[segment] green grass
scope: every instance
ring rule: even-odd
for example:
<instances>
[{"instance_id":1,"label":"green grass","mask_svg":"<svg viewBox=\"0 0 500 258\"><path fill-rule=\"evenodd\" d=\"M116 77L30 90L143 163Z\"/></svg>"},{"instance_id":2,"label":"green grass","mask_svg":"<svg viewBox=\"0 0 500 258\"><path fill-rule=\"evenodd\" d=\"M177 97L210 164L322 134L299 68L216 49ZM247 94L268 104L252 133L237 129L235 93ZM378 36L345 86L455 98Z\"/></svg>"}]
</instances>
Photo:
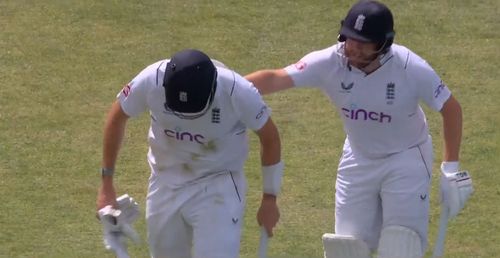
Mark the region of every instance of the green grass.
<instances>
[{"instance_id":1,"label":"green grass","mask_svg":"<svg viewBox=\"0 0 500 258\"><path fill-rule=\"evenodd\" d=\"M100 182L98 171L100 167L102 131L105 113L121 87L147 65L183 48L199 48L243 74L259 69L281 67L294 62L307 53L334 44L340 20L350 6L351 1L284 1L190 0L186 1L134 0L85 1L65 0L5 0L0 2L0 124L0 257L113 257L102 247L100 225L94 217L96 190ZM472 172L476 191L461 215L451 222L446 246L447 258L498 257L500 252L500 207L499 166L500 120L498 102L500 98L498 63L500 59L500 2L493 0L391 1L386 2L393 10L396 22L397 42L407 46L429 61L461 102L464 113L464 133L461 156L462 166ZM266 96L282 136L284 158L287 166L280 206L282 218L270 247L271 257L322 257L321 234L333 231L333 182L344 136L340 122L326 98L319 91L299 89ZM148 117L144 116L130 122L117 168L116 186L119 193L127 192L138 199L143 210L149 170L145 160ZM257 138L251 133L252 151L246 167L249 183L248 204L242 242L242 257L255 257L258 233L254 216L261 197ZM426 109L435 143L435 180L437 175L442 149L440 115ZM432 248L438 222L437 183L434 179L429 241ZM148 257L147 247L143 245L131 247L132 257ZM135 226L145 239L145 222L142 218Z\"/></svg>"}]
</instances>

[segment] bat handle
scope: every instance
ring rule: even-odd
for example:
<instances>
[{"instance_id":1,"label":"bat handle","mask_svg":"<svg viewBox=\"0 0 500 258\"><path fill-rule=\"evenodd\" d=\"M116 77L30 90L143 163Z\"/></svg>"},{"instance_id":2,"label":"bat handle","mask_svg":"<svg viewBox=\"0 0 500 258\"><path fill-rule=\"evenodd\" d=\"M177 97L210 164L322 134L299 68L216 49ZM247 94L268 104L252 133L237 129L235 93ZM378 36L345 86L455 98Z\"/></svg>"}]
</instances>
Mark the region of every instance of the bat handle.
<instances>
[{"instance_id":1,"label":"bat handle","mask_svg":"<svg viewBox=\"0 0 500 258\"><path fill-rule=\"evenodd\" d=\"M438 235L436 241L433 254L433 258L438 258L443 256L444 252L445 241L448 222L449 212L447 208L442 205L441 208L440 220L439 225Z\"/></svg>"},{"instance_id":2,"label":"bat handle","mask_svg":"<svg viewBox=\"0 0 500 258\"><path fill-rule=\"evenodd\" d=\"M268 243L269 237L264 227L261 227L260 230L260 236L258 253L258 257L261 258L267 258Z\"/></svg>"}]
</instances>

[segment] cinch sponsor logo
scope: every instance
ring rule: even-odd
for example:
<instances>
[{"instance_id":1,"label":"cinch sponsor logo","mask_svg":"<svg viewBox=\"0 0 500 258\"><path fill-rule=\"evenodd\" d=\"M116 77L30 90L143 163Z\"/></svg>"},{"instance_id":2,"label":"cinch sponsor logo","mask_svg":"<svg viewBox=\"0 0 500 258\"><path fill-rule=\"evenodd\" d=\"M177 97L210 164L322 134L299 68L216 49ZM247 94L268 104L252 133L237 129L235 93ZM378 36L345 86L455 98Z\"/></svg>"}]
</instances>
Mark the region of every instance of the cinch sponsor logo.
<instances>
[{"instance_id":1,"label":"cinch sponsor logo","mask_svg":"<svg viewBox=\"0 0 500 258\"><path fill-rule=\"evenodd\" d=\"M348 118L352 120L360 120L367 121L365 120L377 121L381 123L385 122L390 123L392 119L393 118L389 115L382 113L384 112L379 112L369 111L362 109L355 109L341 108L342 112L345 117Z\"/></svg>"},{"instance_id":2,"label":"cinch sponsor logo","mask_svg":"<svg viewBox=\"0 0 500 258\"><path fill-rule=\"evenodd\" d=\"M184 141L196 142L200 144L204 144L203 140L206 138L202 135L198 134L192 134L188 132L180 132L168 129L165 129L164 131L166 136L177 140Z\"/></svg>"}]
</instances>

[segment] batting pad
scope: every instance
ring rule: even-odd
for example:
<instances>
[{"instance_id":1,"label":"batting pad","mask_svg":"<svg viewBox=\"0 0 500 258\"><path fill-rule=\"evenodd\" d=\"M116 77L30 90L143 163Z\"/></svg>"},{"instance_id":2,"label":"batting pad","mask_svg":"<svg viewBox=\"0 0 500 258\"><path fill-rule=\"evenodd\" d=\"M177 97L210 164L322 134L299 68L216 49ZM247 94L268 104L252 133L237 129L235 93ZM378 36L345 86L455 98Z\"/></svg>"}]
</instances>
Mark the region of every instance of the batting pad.
<instances>
[{"instance_id":1,"label":"batting pad","mask_svg":"<svg viewBox=\"0 0 500 258\"><path fill-rule=\"evenodd\" d=\"M371 258L371 253L366 243L351 236L338 235L329 233L325 233L322 237L324 249L324 257L327 258Z\"/></svg>"},{"instance_id":2,"label":"batting pad","mask_svg":"<svg viewBox=\"0 0 500 258\"><path fill-rule=\"evenodd\" d=\"M392 225L382 229L381 235L379 243L378 254L377 258L422 258L423 252L421 245L421 240L418 234L414 231L406 227L396 225Z\"/></svg>"}]
</instances>

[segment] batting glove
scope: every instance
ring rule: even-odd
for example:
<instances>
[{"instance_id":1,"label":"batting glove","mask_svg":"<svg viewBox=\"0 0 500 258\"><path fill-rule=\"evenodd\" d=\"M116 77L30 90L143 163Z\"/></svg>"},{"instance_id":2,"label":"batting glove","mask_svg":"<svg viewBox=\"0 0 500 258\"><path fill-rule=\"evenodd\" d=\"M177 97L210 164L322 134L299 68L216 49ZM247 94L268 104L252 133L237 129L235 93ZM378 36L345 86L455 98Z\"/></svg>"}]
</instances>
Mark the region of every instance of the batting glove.
<instances>
[{"instance_id":1,"label":"batting glove","mask_svg":"<svg viewBox=\"0 0 500 258\"><path fill-rule=\"evenodd\" d=\"M109 205L99 210L98 212L101 223L103 227L103 237L105 248L115 252L118 258L129 258L127 250L127 238L130 238L133 242L138 243L140 242L140 238L136 231L132 228L131 224L137 219L139 212L137 203L127 195L123 195L117 199L119 209L115 209Z\"/></svg>"},{"instance_id":2,"label":"batting glove","mask_svg":"<svg viewBox=\"0 0 500 258\"><path fill-rule=\"evenodd\" d=\"M442 162L441 167L441 171L442 173L440 182L441 188L441 195L442 205L449 210L449 218L453 218L464 208L465 204L474 190L472 184L472 180L468 172L469 171L459 171L459 162Z\"/></svg>"},{"instance_id":3,"label":"batting glove","mask_svg":"<svg viewBox=\"0 0 500 258\"><path fill-rule=\"evenodd\" d=\"M125 194L117 198L118 209L121 211L124 221L128 223L129 224L133 224L138 218L140 214L139 207L138 203L131 197L127 194Z\"/></svg>"}]
</instances>

